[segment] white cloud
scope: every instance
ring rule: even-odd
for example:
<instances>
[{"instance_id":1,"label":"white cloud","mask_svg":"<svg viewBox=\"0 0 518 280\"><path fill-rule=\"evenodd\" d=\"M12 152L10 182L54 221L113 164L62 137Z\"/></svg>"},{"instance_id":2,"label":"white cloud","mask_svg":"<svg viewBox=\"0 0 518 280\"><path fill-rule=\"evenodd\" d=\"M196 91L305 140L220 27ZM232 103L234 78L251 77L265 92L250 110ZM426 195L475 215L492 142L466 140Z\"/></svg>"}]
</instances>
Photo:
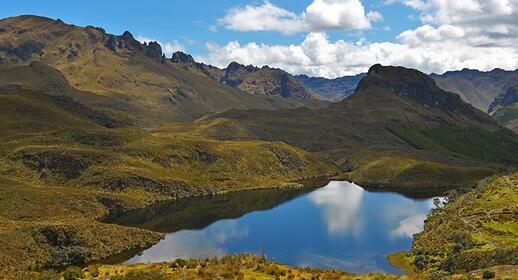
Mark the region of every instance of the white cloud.
<instances>
[{"instance_id":1,"label":"white cloud","mask_svg":"<svg viewBox=\"0 0 518 280\"><path fill-rule=\"evenodd\" d=\"M367 13L367 18L372 22L382 22L383 20L383 15L380 13L376 11L371 11Z\"/></svg>"},{"instance_id":2,"label":"white cloud","mask_svg":"<svg viewBox=\"0 0 518 280\"><path fill-rule=\"evenodd\" d=\"M371 27L370 22L365 12L365 10L362 4L359 0L314 0L306 9L305 13L303 15L304 20L308 25L310 31L321 31L333 29L366 29Z\"/></svg>"},{"instance_id":3,"label":"white cloud","mask_svg":"<svg viewBox=\"0 0 518 280\"><path fill-rule=\"evenodd\" d=\"M291 73L328 77L332 78L367 71L370 66L377 63L388 65L398 65L415 68L427 72L442 72L455 69L470 68L488 70L498 67L506 69L518 69L518 49L514 47L486 46L471 46L467 44L458 44L454 39L461 36L462 32L454 28L446 28L438 29L431 27L422 27L415 32L403 33L399 36L401 43L395 43L388 42L359 44L343 40L331 42L324 33L309 33L301 44L283 45L273 45L250 43L243 45L236 41L230 42L222 46L212 43L207 44L208 55L200 59L207 63L222 67L226 67L230 62L235 61L245 64L266 65L283 69ZM447 37L452 40L442 40Z\"/></svg>"},{"instance_id":4,"label":"white cloud","mask_svg":"<svg viewBox=\"0 0 518 280\"><path fill-rule=\"evenodd\" d=\"M369 42L362 38L355 42L343 40L330 41L324 32L314 32L341 27L361 29L366 26L366 22L382 21L382 15L372 11L366 14L359 1L340 1L354 7L353 2L357 3L358 11L354 15L362 15L366 20L350 18L347 26L341 19L337 1L314 1L301 16L285 10L277 10L275 18L282 19L271 26L260 25L243 26L243 30L253 30L252 26L261 26L262 30L281 30L284 25L291 25L291 30L286 27L286 31L306 30L310 31L301 43L288 45L274 45L251 43L242 45L237 41L230 42L225 45L207 44L208 55L202 59L206 62L222 67L233 61L245 64L266 65L281 68L295 74L306 74L316 76L335 77L363 72L376 63L399 65L415 68L428 73L432 72L441 73L445 71L472 68L483 70L490 70L497 67L510 70L518 68L518 10L518 0L460 0L456 1L434 0L386 0L385 4L401 3L416 10L423 25L416 28L402 32L395 38L396 42ZM274 10L279 8L266 1L261 7L269 7ZM325 5L335 12L328 12L324 18L322 12Z\"/></svg>"},{"instance_id":5,"label":"white cloud","mask_svg":"<svg viewBox=\"0 0 518 280\"><path fill-rule=\"evenodd\" d=\"M276 6L267 1L266 1L260 6L247 5L244 7L237 7L231 8L225 16L217 22L229 29L239 31L262 31L273 30L285 33L291 33L303 31L305 29L303 20L301 16Z\"/></svg>"},{"instance_id":6,"label":"white cloud","mask_svg":"<svg viewBox=\"0 0 518 280\"><path fill-rule=\"evenodd\" d=\"M260 6L249 5L231 8L223 18L218 21L219 24L229 29L239 31L276 31L288 34L300 32L334 30L357 29L367 29L371 27L371 22L382 20L382 16L379 12L371 11L366 14L363 6L360 0L314 0L300 15L272 4L268 1L264 1Z\"/></svg>"},{"instance_id":7,"label":"white cloud","mask_svg":"<svg viewBox=\"0 0 518 280\"><path fill-rule=\"evenodd\" d=\"M143 36L137 36L136 39L142 43L148 43L152 41L156 41L160 44L162 48L162 52L168 57L172 56L173 53L177 51L181 51L185 52L185 47L176 40L168 42L163 42L159 40L154 39Z\"/></svg>"}]
</instances>

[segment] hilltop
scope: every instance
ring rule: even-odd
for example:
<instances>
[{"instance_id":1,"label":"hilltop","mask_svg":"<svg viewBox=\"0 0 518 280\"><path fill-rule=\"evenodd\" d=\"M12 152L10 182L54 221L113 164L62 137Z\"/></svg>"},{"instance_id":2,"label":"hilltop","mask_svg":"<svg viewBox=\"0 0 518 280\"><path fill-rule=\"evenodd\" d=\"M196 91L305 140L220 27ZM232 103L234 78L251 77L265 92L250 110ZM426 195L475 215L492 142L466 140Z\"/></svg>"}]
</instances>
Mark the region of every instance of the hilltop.
<instances>
[{"instance_id":1,"label":"hilltop","mask_svg":"<svg viewBox=\"0 0 518 280\"><path fill-rule=\"evenodd\" d=\"M222 84L203 74L193 72L165 57L159 44L155 42L144 44L136 40L128 30L119 36L108 34L101 28L91 26L81 27L70 25L58 20L35 16L19 16L0 20L0 68L7 68L27 65L34 61L39 61L59 71L73 87L79 90L94 93L81 97L81 102L95 104L95 108L121 112L130 116L138 123L149 124L171 121L191 121L210 113L218 112L231 108L251 108L270 109L296 107L304 104L299 101L295 102L274 96L256 96Z\"/></svg>"},{"instance_id":2,"label":"hilltop","mask_svg":"<svg viewBox=\"0 0 518 280\"><path fill-rule=\"evenodd\" d=\"M323 98L307 87L292 75L280 69L272 68L265 66L260 68L250 65L246 66L233 61L224 69L220 69L216 67L202 63L196 62L193 57L180 51L173 53L172 61L182 65L191 70L200 72L223 84L233 87L257 96L272 96L281 97L311 107L322 107L327 104L321 101Z\"/></svg>"},{"instance_id":3,"label":"hilltop","mask_svg":"<svg viewBox=\"0 0 518 280\"><path fill-rule=\"evenodd\" d=\"M461 100L458 95L444 91L435 84L434 80L419 71L400 67L374 65L359 84L355 94L344 100L322 109L299 109L268 112L257 110L232 110L211 116L196 124L201 134L218 139L258 139L272 141L281 141L306 150L327 154L332 158L354 179L372 183L385 181L380 178L370 181L374 177L379 176L396 184L405 184L406 179L417 178L418 174L434 174L440 177L443 172L454 172L447 165L458 166L483 166L490 167L486 163L501 164L517 164L518 141L516 135L511 131L501 127L487 115ZM383 158L394 163L387 168L396 168L392 172L384 171L376 174L378 168L385 168ZM491 171L463 169L471 175L478 173L483 177ZM364 171L364 166L371 166ZM378 158L372 158L376 153ZM448 180L449 176L443 177Z\"/></svg>"},{"instance_id":4,"label":"hilltop","mask_svg":"<svg viewBox=\"0 0 518 280\"><path fill-rule=\"evenodd\" d=\"M442 90L432 78L416 70L401 67L374 65L358 84L354 94L339 102L329 104L291 75L278 69L230 64L225 70L199 63L187 54L177 53L171 58L165 57L158 42L139 43L129 31L117 37L96 26L79 27L43 17L21 16L0 20L0 198L0 243L4 244L0 254L0 268L4 270L34 270L84 264L149 247L164 236L157 232L101 222L103 216L140 208L158 202L248 189L302 187L298 180L318 177L346 179L371 187L419 190L423 188L471 188L479 179L518 166L518 137L511 131L501 126L485 113L464 102L459 95Z\"/></svg>"}]
</instances>

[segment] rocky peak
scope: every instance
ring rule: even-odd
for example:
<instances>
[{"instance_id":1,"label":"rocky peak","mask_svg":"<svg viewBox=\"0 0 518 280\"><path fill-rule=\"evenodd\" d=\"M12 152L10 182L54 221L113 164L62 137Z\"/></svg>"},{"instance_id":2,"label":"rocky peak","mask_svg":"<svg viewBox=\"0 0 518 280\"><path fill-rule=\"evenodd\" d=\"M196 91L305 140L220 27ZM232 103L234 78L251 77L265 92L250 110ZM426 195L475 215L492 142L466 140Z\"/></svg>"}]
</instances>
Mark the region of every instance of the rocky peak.
<instances>
[{"instance_id":1,"label":"rocky peak","mask_svg":"<svg viewBox=\"0 0 518 280\"><path fill-rule=\"evenodd\" d=\"M252 72L257 70L260 69L252 65L248 65L246 66L242 64L240 64L234 61L229 64L226 69L226 73L235 73L241 71Z\"/></svg>"},{"instance_id":2,"label":"rocky peak","mask_svg":"<svg viewBox=\"0 0 518 280\"><path fill-rule=\"evenodd\" d=\"M243 68L244 68L244 65L238 63L234 61L235 62L232 62L227 66L226 71L228 73L233 73L238 71Z\"/></svg>"},{"instance_id":3,"label":"rocky peak","mask_svg":"<svg viewBox=\"0 0 518 280\"><path fill-rule=\"evenodd\" d=\"M150 58L157 59L157 60L162 59L163 56L162 49L159 43L155 41L154 41L147 43L147 54Z\"/></svg>"},{"instance_id":4,"label":"rocky peak","mask_svg":"<svg viewBox=\"0 0 518 280\"><path fill-rule=\"evenodd\" d=\"M119 49L126 49L134 51L141 50L143 50L143 45L133 37L133 36L129 31L125 31L121 36L108 35L108 36L104 44L106 48L107 48L115 52Z\"/></svg>"},{"instance_id":5,"label":"rocky peak","mask_svg":"<svg viewBox=\"0 0 518 280\"><path fill-rule=\"evenodd\" d=\"M390 92L401 98L407 99L419 104L428 109L436 108L451 113L467 115L471 117L479 117L475 109L468 104L462 101L459 95L445 91L439 88L431 77L417 70L402 67L388 66L384 66L377 64L370 68L366 77L359 82L356 92L358 94L377 94L381 92Z\"/></svg>"},{"instance_id":6,"label":"rocky peak","mask_svg":"<svg viewBox=\"0 0 518 280\"><path fill-rule=\"evenodd\" d=\"M172 56L171 61L175 63L178 63L186 65L195 65L196 63L193 57L189 54L187 54L181 51L175 51Z\"/></svg>"},{"instance_id":7,"label":"rocky peak","mask_svg":"<svg viewBox=\"0 0 518 280\"><path fill-rule=\"evenodd\" d=\"M142 44L134 38L132 34L128 31L125 31L120 38L127 44L125 44L128 49L133 50L141 50L142 48Z\"/></svg>"}]
</instances>

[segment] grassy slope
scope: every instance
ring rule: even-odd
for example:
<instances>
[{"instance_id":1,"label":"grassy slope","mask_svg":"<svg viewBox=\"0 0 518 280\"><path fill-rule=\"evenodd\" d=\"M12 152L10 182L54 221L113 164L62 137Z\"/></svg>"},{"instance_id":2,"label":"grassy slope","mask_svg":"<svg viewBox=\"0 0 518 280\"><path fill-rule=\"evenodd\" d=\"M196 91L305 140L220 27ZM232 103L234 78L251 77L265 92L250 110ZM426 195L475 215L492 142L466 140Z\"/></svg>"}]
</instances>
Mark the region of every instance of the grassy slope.
<instances>
[{"instance_id":1,"label":"grassy slope","mask_svg":"<svg viewBox=\"0 0 518 280\"><path fill-rule=\"evenodd\" d=\"M183 129L218 139L254 139L281 141L306 150L318 152L335 161L344 173L342 177L352 179L360 183L384 186L407 186L470 185L496 171L518 163L518 137L511 131L501 127L483 113L462 102L457 96L440 90L431 80L413 70L387 67L388 74L369 76L360 83L359 91L348 99L319 110L300 109L269 112L258 110L231 110L199 120L193 128L188 126ZM180 126L171 129L182 130Z\"/></svg>"},{"instance_id":2,"label":"grassy slope","mask_svg":"<svg viewBox=\"0 0 518 280\"><path fill-rule=\"evenodd\" d=\"M429 268L456 271L462 271L485 268L496 265L507 264L518 265L518 225L516 217L518 210L518 172L489 179L480 183L477 189L467 194L457 197L443 208L433 211L426 220L424 231L416 236L413 246L413 254L424 256L424 266Z\"/></svg>"},{"instance_id":3,"label":"grassy slope","mask_svg":"<svg viewBox=\"0 0 518 280\"><path fill-rule=\"evenodd\" d=\"M289 181L304 177L334 172L334 168L308 153L281 143L256 141L216 141L189 135L163 132L146 132L140 129L128 128L107 129L85 116L84 111L55 101L52 97L40 92L18 89L0 90L0 198L0 243L3 249L0 253L0 266L6 269L22 269L94 261L130 249L146 247L157 241L161 234L122 226L104 224L95 220L109 212L142 207L156 201L224 191L252 188L283 186L293 186Z\"/></svg>"},{"instance_id":4,"label":"grassy slope","mask_svg":"<svg viewBox=\"0 0 518 280\"><path fill-rule=\"evenodd\" d=\"M111 36L103 31L93 27L82 28L46 18L33 16L21 16L0 20L0 27L4 30L0 34L0 44L14 47L30 40L42 43L44 47L40 52L29 55L27 59L22 59L6 52L0 52L3 57L2 67L25 65L32 61L39 61L58 69L72 86L80 90L92 92L97 95L85 95L77 96L81 102L97 108L124 112L133 116L138 123L145 124L167 121L184 121L193 120L209 113L219 112L231 108L250 108L273 109L281 107L294 107L302 105L300 100L296 102L282 98L270 98L255 96L224 85L200 73L190 71L181 65L160 59L153 59L147 56L146 51L121 48L115 52L104 46Z\"/></svg>"}]
</instances>

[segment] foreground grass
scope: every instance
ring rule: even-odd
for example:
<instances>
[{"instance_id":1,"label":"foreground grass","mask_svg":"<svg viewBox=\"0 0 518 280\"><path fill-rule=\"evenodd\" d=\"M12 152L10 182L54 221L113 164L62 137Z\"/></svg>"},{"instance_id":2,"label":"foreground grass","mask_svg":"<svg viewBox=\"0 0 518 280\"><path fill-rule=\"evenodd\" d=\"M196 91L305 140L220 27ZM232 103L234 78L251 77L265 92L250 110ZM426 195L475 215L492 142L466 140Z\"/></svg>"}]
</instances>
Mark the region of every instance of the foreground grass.
<instances>
[{"instance_id":1,"label":"foreground grass","mask_svg":"<svg viewBox=\"0 0 518 280\"><path fill-rule=\"evenodd\" d=\"M178 259L170 262L149 264L121 265L93 265L85 268L71 267L60 273L54 271L36 272L28 272L17 274L16 279L42 279L51 280L56 279L125 280L222 280L228 279L249 280L286 280L290 279L297 280L387 280L428 280L451 279L457 280L476 279L487 279L483 275L490 273L493 279L516 279L518 272L518 266L505 266L493 267L488 270L478 270L467 273L461 273L448 275L433 273L419 273L404 275L389 275L380 273L358 274L353 274L338 270L329 270L314 268L291 267L286 265L270 262L258 256L244 254L198 260L188 260Z\"/></svg>"}]
</instances>

